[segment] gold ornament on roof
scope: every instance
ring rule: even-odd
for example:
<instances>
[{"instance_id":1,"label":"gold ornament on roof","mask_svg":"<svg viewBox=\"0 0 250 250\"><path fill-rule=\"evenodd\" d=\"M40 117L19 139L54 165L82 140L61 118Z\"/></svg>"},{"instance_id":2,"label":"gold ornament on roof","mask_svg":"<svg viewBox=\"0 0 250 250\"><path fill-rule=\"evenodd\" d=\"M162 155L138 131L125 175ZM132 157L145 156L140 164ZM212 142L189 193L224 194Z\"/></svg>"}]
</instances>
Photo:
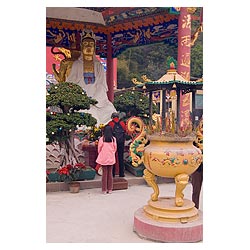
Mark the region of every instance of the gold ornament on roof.
<instances>
[{"instance_id":1,"label":"gold ornament on roof","mask_svg":"<svg viewBox=\"0 0 250 250\"><path fill-rule=\"evenodd\" d=\"M141 77L145 84L145 82L151 82L153 81L149 79L146 75L142 75ZM135 84L143 84L143 82L138 81L136 77L132 78L131 81Z\"/></svg>"},{"instance_id":2,"label":"gold ornament on roof","mask_svg":"<svg viewBox=\"0 0 250 250\"><path fill-rule=\"evenodd\" d=\"M149 79L146 75L142 75L141 77L144 82L151 82L153 81Z\"/></svg>"},{"instance_id":3,"label":"gold ornament on roof","mask_svg":"<svg viewBox=\"0 0 250 250\"><path fill-rule=\"evenodd\" d=\"M202 77L197 80L195 81L198 82L203 82L203 77Z\"/></svg>"},{"instance_id":4,"label":"gold ornament on roof","mask_svg":"<svg viewBox=\"0 0 250 250\"><path fill-rule=\"evenodd\" d=\"M143 83L138 81L137 78L132 78L131 81L135 84L143 84Z\"/></svg>"}]
</instances>

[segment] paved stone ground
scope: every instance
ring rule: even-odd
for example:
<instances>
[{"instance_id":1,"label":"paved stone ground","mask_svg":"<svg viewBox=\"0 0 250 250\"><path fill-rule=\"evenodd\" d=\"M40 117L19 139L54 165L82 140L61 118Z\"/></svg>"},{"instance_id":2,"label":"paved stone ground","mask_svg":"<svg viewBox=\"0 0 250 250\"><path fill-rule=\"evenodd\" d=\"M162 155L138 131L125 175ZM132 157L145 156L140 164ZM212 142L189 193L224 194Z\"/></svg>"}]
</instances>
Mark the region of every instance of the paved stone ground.
<instances>
[{"instance_id":1,"label":"paved stone ground","mask_svg":"<svg viewBox=\"0 0 250 250\"><path fill-rule=\"evenodd\" d=\"M81 190L76 194L69 193L68 191L56 192L51 192L47 193L46 230L46 239L47 243L156 243L150 240L142 239L133 231L133 221L135 211L146 204L153 190L146 184L129 186L127 190L117 190L110 194L105 195L101 193L101 189L97 188ZM168 183L164 184L159 184L160 196L174 196L175 188L175 183ZM186 199L191 199L192 185L189 183L183 192ZM203 209L202 204L200 204L200 209ZM202 200L202 192L201 194L201 202Z\"/></svg>"}]
</instances>

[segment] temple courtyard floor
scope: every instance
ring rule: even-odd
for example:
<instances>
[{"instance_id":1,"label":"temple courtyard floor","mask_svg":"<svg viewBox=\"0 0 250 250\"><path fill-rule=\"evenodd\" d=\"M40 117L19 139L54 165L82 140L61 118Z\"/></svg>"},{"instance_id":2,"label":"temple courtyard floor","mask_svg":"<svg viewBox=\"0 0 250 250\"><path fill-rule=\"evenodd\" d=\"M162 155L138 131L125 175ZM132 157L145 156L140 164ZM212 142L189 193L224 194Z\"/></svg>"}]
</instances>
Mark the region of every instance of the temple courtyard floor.
<instances>
[{"instance_id":1,"label":"temple courtyard floor","mask_svg":"<svg viewBox=\"0 0 250 250\"><path fill-rule=\"evenodd\" d=\"M153 241L141 238L133 231L134 213L140 208L147 204L151 194L153 193L153 189L149 187L142 177L135 177L126 171L126 178L128 181L128 189L116 190L109 194L103 195L100 188L87 188L82 190L78 193L70 193L69 191L47 192L46 197L46 239L47 243L157 243ZM175 183L167 180L165 184L162 178L159 184L160 196L174 196L175 190ZM192 190L192 186L189 182L184 191L184 198L191 200ZM200 210L203 211L202 200L203 193L201 189L200 206ZM95 181L100 181L101 177L96 175Z\"/></svg>"}]
</instances>

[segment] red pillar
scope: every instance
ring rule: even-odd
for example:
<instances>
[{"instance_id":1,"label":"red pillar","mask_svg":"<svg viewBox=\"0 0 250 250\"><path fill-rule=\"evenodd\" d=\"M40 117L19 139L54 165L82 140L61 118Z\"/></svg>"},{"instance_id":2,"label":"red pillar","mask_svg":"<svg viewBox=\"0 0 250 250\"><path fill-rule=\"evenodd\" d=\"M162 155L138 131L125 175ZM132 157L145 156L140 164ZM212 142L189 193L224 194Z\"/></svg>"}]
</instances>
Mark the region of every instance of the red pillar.
<instances>
[{"instance_id":1,"label":"red pillar","mask_svg":"<svg viewBox=\"0 0 250 250\"><path fill-rule=\"evenodd\" d=\"M112 103L114 100L114 89L113 85L114 81L113 76L114 76L113 71L113 66L112 49L112 39L111 34L108 34L107 37L107 79L108 91L107 96L108 94L108 98Z\"/></svg>"},{"instance_id":2,"label":"red pillar","mask_svg":"<svg viewBox=\"0 0 250 250\"><path fill-rule=\"evenodd\" d=\"M191 14L188 13L187 8L188 7L181 7L180 13L178 21L178 67L177 69L179 74L185 78L188 82L190 79L190 68L191 40ZM180 106L179 115L180 127L184 127L188 124L190 111L190 94L186 94L184 95L180 94Z\"/></svg>"}]
</instances>

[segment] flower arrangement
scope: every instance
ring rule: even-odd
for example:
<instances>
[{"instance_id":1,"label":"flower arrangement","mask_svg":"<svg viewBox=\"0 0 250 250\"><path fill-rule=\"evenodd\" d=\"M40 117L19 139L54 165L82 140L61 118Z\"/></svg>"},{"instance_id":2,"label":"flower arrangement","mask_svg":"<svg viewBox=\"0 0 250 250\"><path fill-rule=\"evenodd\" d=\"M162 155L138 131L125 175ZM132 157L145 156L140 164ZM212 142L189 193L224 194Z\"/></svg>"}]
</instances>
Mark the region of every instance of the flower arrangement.
<instances>
[{"instance_id":1,"label":"flower arrangement","mask_svg":"<svg viewBox=\"0 0 250 250\"><path fill-rule=\"evenodd\" d=\"M100 124L98 127L96 126L89 127L85 129L76 131L76 135L81 139L79 140L87 140L93 142L98 141L99 139L102 135L102 131L105 125L104 124Z\"/></svg>"},{"instance_id":2,"label":"flower arrangement","mask_svg":"<svg viewBox=\"0 0 250 250\"><path fill-rule=\"evenodd\" d=\"M98 139L102 136L102 132L105 125L104 124L100 124L97 128L96 126L94 127L93 127L89 137L89 140L93 141L100 140Z\"/></svg>"},{"instance_id":3,"label":"flower arrangement","mask_svg":"<svg viewBox=\"0 0 250 250\"><path fill-rule=\"evenodd\" d=\"M67 183L70 183L77 180L79 178L80 172L84 169L86 169L86 166L82 163L77 163L74 165L68 164L64 166L59 168L57 171L60 177L60 180Z\"/></svg>"}]
</instances>

